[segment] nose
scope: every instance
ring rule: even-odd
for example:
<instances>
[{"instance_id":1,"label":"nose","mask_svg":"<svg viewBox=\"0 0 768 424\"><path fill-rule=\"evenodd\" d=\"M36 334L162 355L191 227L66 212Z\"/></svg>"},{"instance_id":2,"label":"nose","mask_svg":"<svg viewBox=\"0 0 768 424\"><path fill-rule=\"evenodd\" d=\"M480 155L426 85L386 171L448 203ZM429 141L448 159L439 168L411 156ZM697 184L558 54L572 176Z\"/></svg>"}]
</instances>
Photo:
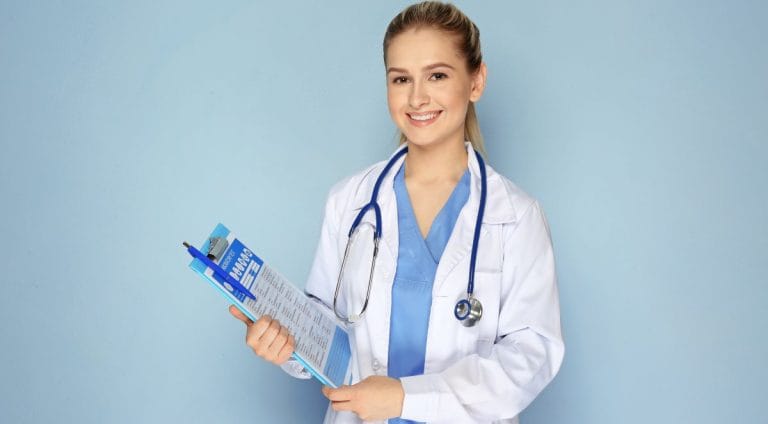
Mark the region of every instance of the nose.
<instances>
[{"instance_id":1,"label":"nose","mask_svg":"<svg viewBox=\"0 0 768 424\"><path fill-rule=\"evenodd\" d=\"M418 109L423 106L429 103L430 99L428 94L424 83L419 81L415 81L411 86L411 91L409 97L409 106L414 109Z\"/></svg>"}]
</instances>

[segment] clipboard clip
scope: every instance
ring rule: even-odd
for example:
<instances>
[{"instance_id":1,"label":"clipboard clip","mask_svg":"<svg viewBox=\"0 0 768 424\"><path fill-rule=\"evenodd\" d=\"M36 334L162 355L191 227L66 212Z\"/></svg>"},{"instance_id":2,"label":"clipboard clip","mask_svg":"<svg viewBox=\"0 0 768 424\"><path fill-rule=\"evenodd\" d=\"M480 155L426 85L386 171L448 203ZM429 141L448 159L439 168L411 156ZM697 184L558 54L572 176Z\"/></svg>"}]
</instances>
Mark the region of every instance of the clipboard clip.
<instances>
[{"instance_id":1,"label":"clipboard clip","mask_svg":"<svg viewBox=\"0 0 768 424\"><path fill-rule=\"evenodd\" d=\"M211 237L209 240L209 247L207 257L212 260L218 260L227 248L230 245L226 238L220 237Z\"/></svg>"}]
</instances>

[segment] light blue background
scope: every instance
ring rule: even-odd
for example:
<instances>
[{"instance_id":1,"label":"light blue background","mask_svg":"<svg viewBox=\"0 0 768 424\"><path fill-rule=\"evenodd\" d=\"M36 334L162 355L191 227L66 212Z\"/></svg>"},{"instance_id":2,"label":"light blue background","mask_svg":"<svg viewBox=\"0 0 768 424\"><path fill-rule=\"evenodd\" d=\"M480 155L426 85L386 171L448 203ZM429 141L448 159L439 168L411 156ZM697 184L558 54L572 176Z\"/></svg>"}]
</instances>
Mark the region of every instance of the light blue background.
<instances>
[{"instance_id":1,"label":"light blue background","mask_svg":"<svg viewBox=\"0 0 768 424\"><path fill-rule=\"evenodd\" d=\"M218 221L224 222L291 279L302 285L314 253L325 195L334 181L388 155L394 146L394 128L387 115L380 43L387 23L405 2L128 2L4 2L0 6L0 252L2 264L0 315L0 423L82 422L86 423L181 422L264 422L318 422L326 406L316 383L294 380L254 357L243 342L243 326L227 314L226 303L189 269L181 240L199 244ZM764 423L768 314L768 165L768 7L760 1L460 2L460 6L481 28L490 84L478 107L492 165L540 199L549 217L557 254L567 353L560 376L524 414L525 423Z\"/></svg>"}]
</instances>

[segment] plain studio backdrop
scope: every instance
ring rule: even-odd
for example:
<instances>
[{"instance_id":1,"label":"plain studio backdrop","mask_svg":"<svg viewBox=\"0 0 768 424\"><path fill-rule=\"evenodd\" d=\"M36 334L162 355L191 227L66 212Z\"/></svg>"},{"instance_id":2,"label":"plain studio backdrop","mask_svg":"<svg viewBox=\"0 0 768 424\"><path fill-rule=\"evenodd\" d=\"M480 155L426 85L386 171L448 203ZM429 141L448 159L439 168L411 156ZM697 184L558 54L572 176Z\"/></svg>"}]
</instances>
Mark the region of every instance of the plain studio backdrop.
<instances>
[{"instance_id":1,"label":"plain studio backdrop","mask_svg":"<svg viewBox=\"0 0 768 424\"><path fill-rule=\"evenodd\" d=\"M228 315L226 302L187 267L190 259L180 244L185 239L199 246L218 221L227 225L266 260L302 288L316 247L325 197L333 182L389 155L395 147L395 129L387 114L381 44L386 24L407 2L203 2L165 1L106 2L5 0L0 3L0 282L0 423L272 422L319 422L327 404L316 381L297 381L255 357L244 343L244 326ZM550 222L557 257L566 357L559 376L523 414L524 423L764 423L768 349L768 191L768 6L760 1L626 1L459 2L459 6L479 25L489 73L488 88L478 107L491 164L541 201Z\"/></svg>"}]
</instances>

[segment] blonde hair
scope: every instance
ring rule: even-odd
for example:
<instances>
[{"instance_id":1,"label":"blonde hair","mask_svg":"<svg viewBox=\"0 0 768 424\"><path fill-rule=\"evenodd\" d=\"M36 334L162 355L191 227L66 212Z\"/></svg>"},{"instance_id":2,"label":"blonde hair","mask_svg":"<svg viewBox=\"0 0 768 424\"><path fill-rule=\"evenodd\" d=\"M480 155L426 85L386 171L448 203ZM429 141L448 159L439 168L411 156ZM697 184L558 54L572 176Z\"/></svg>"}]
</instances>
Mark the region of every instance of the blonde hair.
<instances>
[{"instance_id":1,"label":"blonde hair","mask_svg":"<svg viewBox=\"0 0 768 424\"><path fill-rule=\"evenodd\" d=\"M458 49L466 60L466 67L470 74L477 72L482 64L482 59L479 29L469 18L454 5L433 1L425 1L409 6L393 18L387 28L383 43L384 62L387 63L387 50L394 37L409 29L425 27L430 27L456 36ZM474 148L480 152L484 152L483 138L480 129L474 103L470 101L465 119L464 138L470 141ZM400 144L406 141L405 135L400 132Z\"/></svg>"}]
</instances>

